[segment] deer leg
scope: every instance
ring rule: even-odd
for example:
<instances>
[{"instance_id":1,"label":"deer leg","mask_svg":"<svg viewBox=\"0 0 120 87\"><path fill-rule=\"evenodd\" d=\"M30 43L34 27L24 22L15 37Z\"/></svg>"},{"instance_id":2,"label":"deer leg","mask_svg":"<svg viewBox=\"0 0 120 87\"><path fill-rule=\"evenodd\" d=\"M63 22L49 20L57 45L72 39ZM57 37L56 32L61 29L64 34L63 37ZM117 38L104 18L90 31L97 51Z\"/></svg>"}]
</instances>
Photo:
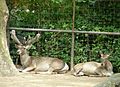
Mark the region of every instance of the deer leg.
<instances>
[{"instance_id":1,"label":"deer leg","mask_svg":"<svg viewBox=\"0 0 120 87\"><path fill-rule=\"evenodd\" d=\"M34 70L35 72L35 74L55 74L57 73L52 71L54 71L54 68L50 67L47 71L44 71L40 72L40 71L36 69Z\"/></svg>"},{"instance_id":2,"label":"deer leg","mask_svg":"<svg viewBox=\"0 0 120 87\"><path fill-rule=\"evenodd\" d=\"M96 75L88 75L88 77L104 77L104 75L100 74Z\"/></svg>"},{"instance_id":3,"label":"deer leg","mask_svg":"<svg viewBox=\"0 0 120 87\"><path fill-rule=\"evenodd\" d=\"M47 70L49 71L43 72L39 72L35 71L36 75L37 73L42 74L51 74L49 75L53 74L57 74L57 72L53 72L54 70L55 69L51 67Z\"/></svg>"},{"instance_id":4,"label":"deer leg","mask_svg":"<svg viewBox=\"0 0 120 87\"><path fill-rule=\"evenodd\" d=\"M75 76L81 76L85 74L81 71L83 70L81 67L80 69L75 71L73 74Z\"/></svg>"},{"instance_id":5,"label":"deer leg","mask_svg":"<svg viewBox=\"0 0 120 87\"><path fill-rule=\"evenodd\" d=\"M29 72L35 69L35 67L31 66L29 67L28 67L21 71L24 72L22 73Z\"/></svg>"},{"instance_id":6,"label":"deer leg","mask_svg":"<svg viewBox=\"0 0 120 87\"><path fill-rule=\"evenodd\" d=\"M100 70L99 69L95 70L95 71L94 75L87 75L90 77L104 77L104 76Z\"/></svg>"},{"instance_id":7,"label":"deer leg","mask_svg":"<svg viewBox=\"0 0 120 87\"><path fill-rule=\"evenodd\" d=\"M50 67L47 72L49 74L57 74L57 70L55 73L54 70L56 70L52 67Z\"/></svg>"},{"instance_id":8,"label":"deer leg","mask_svg":"<svg viewBox=\"0 0 120 87\"><path fill-rule=\"evenodd\" d=\"M64 74L68 72L69 68L69 67L66 62L64 66L61 70L58 71L59 74Z\"/></svg>"}]
</instances>

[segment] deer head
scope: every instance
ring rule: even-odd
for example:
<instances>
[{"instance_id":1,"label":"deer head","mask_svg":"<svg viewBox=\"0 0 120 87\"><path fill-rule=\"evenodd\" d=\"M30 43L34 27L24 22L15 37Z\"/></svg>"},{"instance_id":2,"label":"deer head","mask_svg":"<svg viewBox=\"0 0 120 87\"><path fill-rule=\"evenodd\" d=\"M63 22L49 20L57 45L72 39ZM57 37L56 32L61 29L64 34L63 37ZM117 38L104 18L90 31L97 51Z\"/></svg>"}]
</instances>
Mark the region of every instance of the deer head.
<instances>
[{"instance_id":1,"label":"deer head","mask_svg":"<svg viewBox=\"0 0 120 87\"><path fill-rule=\"evenodd\" d=\"M101 64L102 68L103 66L105 70L106 69L109 73L113 74L113 68L112 64L108 59L110 55L111 54L101 54L101 59L103 59L103 62Z\"/></svg>"},{"instance_id":2,"label":"deer head","mask_svg":"<svg viewBox=\"0 0 120 87\"><path fill-rule=\"evenodd\" d=\"M11 34L11 38L13 39L16 44L17 45L15 45L17 49L18 47L18 51L16 51L20 54L24 53L25 52L31 48L32 44L33 44L39 40L40 34L38 33L34 38L30 38L30 36L24 43L24 44L20 42L21 41L17 38L15 30L13 30L9 33Z\"/></svg>"}]
</instances>

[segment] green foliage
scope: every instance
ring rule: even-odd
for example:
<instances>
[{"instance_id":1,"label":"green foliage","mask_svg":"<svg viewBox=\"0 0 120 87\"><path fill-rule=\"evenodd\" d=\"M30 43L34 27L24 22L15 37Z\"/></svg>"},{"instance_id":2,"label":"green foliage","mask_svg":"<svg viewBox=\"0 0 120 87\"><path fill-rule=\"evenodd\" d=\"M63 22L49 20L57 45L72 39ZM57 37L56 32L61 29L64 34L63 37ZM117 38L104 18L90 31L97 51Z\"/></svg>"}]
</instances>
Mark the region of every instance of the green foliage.
<instances>
[{"instance_id":1,"label":"green foliage","mask_svg":"<svg viewBox=\"0 0 120 87\"><path fill-rule=\"evenodd\" d=\"M22 27L39 28L52 29L56 29L71 30L72 28L72 0L18 0L20 1L16 3L18 4L14 6L14 3L12 3L12 0L9 0L8 7L9 5L10 12L10 16L9 25L12 27ZM111 1L107 0L76 0L76 4L75 23L75 29L81 31L97 31L99 32L103 31L108 32L120 32L120 11L119 13L120 6L120 2L115 1L115 0ZM112 53L109 59L112 63L114 67L114 71L116 72L120 72L120 40L119 36L107 35L100 35L84 34L80 34L76 33L75 36L75 50L74 48L75 55L74 60L75 64L81 62L92 61L96 61L100 62L100 52L102 52L108 54L112 52ZM41 37L38 43L34 44L30 50L30 55L38 56L47 56L56 57L60 58L69 63L70 63L71 51L71 34L69 33L63 33L45 32L41 32ZM23 36L27 38L30 35L32 38L37 33L20 31L16 34L19 36ZM10 51L13 59L17 58L16 57L16 51L14 47L13 48L14 43L12 41L11 44ZM23 39L20 40L23 41Z\"/></svg>"},{"instance_id":2,"label":"green foliage","mask_svg":"<svg viewBox=\"0 0 120 87\"><path fill-rule=\"evenodd\" d=\"M63 0L51 0L55 3L59 3L58 4L63 2Z\"/></svg>"}]
</instances>

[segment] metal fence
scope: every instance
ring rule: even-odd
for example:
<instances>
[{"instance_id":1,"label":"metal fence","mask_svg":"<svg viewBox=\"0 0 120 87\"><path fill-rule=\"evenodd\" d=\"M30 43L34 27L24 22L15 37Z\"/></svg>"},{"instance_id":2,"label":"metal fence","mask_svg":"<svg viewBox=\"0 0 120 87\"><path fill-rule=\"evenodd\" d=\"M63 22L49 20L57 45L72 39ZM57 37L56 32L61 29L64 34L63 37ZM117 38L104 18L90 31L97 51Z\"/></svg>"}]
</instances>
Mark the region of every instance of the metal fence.
<instances>
[{"instance_id":1,"label":"metal fence","mask_svg":"<svg viewBox=\"0 0 120 87\"><path fill-rule=\"evenodd\" d=\"M81 62L90 61L94 60L99 61L99 52L108 53L112 52L111 59L116 67L119 68L120 64L119 65L120 59L119 60L120 55L119 52L120 52L119 48L120 44L120 37L119 39L120 32L119 34L120 28L120 15L119 11L120 7L120 1L116 0L86 0L64 0L66 1L59 0L62 2L57 1L59 2L54 2L55 0L39 0L39 2L37 2L33 1L33 2L29 1L27 2L26 0L23 2L15 2L13 5L10 1L8 4L10 11L9 30L15 29L14 30L20 31L19 35L20 33L22 36L23 31L32 32L32 31L37 32L41 32L42 34L41 42L39 42L39 48L41 49L37 49L42 53L38 53L41 55L45 55L57 57L64 58L65 61L69 61L71 65L71 70L73 66L73 60L75 64ZM46 44L53 45L49 47L44 47L45 43ZM52 43L49 41L53 40L53 42ZM67 48L65 49L63 51L63 48ZM47 53L43 52L46 51ZM70 59L71 56L71 61Z\"/></svg>"},{"instance_id":2,"label":"metal fence","mask_svg":"<svg viewBox=\"0 0 120 87\"><path fill-rule=\"evenodd\" d=\"M72 43L72 39L71 33L72 35L72 30L57 30L41 29L25 28L18 28L10 27L9 30L16 30L18 33L18 31L35 32L55 32L52 35L52 36L46 38L47 41L42 43L44 44L42 46L40 41L38 44L38 46L41 50L37 49L38 50L35 50L40 52L40 55L47 56L59 57L61 58L62 53L65 52L63 55L69 55L65 57L69 57L69 58L66 58L66 61L70 63L70 58L71 54L72 56L73 54L70 47L73 47L69 45L74 45L74 50L73 50L75 54L74 54L72 63L75 64L80 62L93 61L100 61L100 52L107 54L111 53L112 51L111 60L112 61L114 62L117 61L119 62L120 53L119 55L120 49L120 33L116 32L102 32L86 31L74 31L75 35L75 40L74 44ZM70 35L71 37L65 38L66 43L62 43L65 45L63 47L59 45L57 46L56 47L55 43L49 43L49 41L56 40L53 42L58 42L61 38L58 37L60 36L65 37L67 33L69 37ZM46 44L49 44L48 50L45 50L47 54L44 54L44 51L40 51L43 49L45 49L41 47ZM66 49L68 45L68 49L66 51L62 50L60 50L66 47ZM55 54L51 53L52 50L54 50ZM57 47L60 49L53 49ZM53 36L56 35L55 37ZM69 40L67 39L70 38ZM50 39L47 39L48 38ZM57 52L59 53L56 53Z\"/></svg>"}]
</instances>

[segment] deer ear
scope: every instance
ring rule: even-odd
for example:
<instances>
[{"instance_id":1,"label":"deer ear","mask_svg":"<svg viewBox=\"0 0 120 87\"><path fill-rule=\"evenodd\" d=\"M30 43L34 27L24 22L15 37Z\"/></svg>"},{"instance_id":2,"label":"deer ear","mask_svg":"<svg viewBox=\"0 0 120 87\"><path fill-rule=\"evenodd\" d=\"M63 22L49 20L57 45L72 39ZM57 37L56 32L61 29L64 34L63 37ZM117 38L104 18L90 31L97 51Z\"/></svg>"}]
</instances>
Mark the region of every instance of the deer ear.
<instances>
[{"instance_id":1,"label":"deer ear","mask_svg":"<svg viewBox=\"0 0 120 87\"><path fill-rule=\"evenodd\" d=\"M25 48L29 50L30 49L32 45L23 46L25 47Z\"/></svg>"},{"instance_id":2,"label":"deer ear","mask_svg":"<svg viewBox=\"0 0 120 87\"><path fill-rule=\"evenodd\" d=\"M100 56L103 60L104 55L104 53L103 55L101 52Z\"/></svg>"},{"instance_id":3,"label":"deer ear","mask_svg":"<svg viewBox=\"0 0 120 87\"><path fill-rule=\"evenodd\" d=\"M19 48L17 44L14 45L16 46L14 47Z\"/></svg>"},{"instance_id":4,"label":"deer ear","mask_svg":"<svg viewBox=\"0 0 120 87\"><path fill-rule=\"evenodd\" d=\"M107 58L111 55L109 54L105 56L107 56Z\"/></svg>"},{"instance_id":5,"label":"deer ear","mask_svg":"<svg viewBox=\"0 0 120 87\"><path fill-rule=\"evenodd\" d=\"M109 59L107 58L111 55L109 54L101 54L101 58L104 59Z\"/></svg>"},{"instance_id":6,"label":"deer ear","mask_svg":"<svg viewBox=\"0 0 120 87\"><path fill-rule=\"evenodd\" d=\"M21 48L23 46L21 45L15 44L16 49L17 48Z\"/></svg>"}]
</instances>

